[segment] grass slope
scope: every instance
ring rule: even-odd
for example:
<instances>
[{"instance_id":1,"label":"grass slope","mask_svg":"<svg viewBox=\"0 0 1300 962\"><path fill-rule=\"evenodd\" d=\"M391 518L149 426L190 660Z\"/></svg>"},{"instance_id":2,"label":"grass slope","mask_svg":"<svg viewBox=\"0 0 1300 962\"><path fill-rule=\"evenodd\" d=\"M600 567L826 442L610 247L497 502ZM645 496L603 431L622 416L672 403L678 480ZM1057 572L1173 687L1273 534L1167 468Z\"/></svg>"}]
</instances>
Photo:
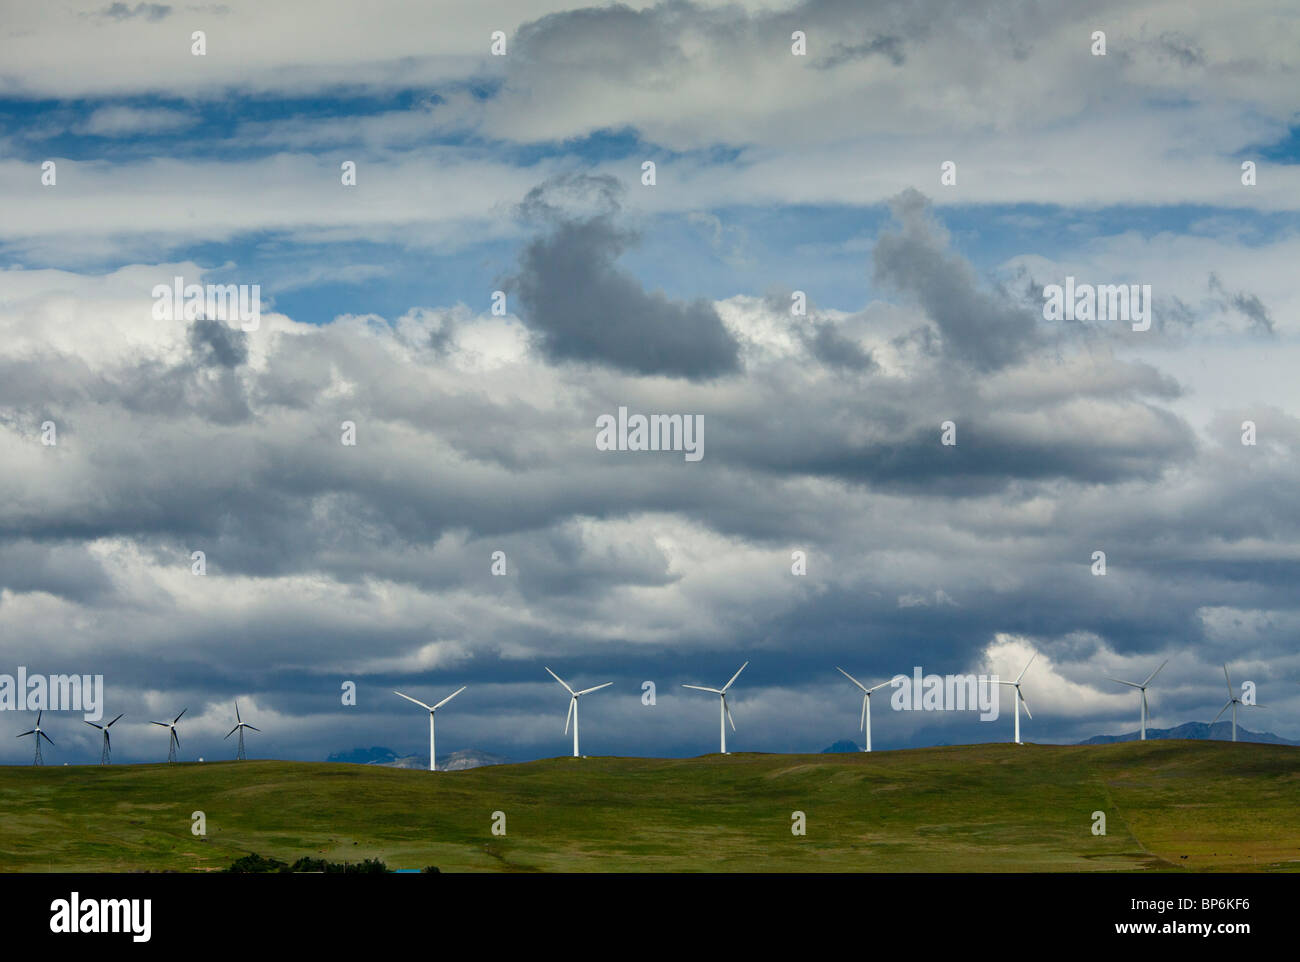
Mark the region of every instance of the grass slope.
<instances>
[{"instance_id":1,"label":"grass slope","mask_svg":"<svg viewBox=\"0 0 1300 962\"><path fill-rule=\"evenodd\" d=\"M432 863L447 871L897 871L1300 870L1300 748L1262 744L1162 741L1095 746L980 745L843 755L713 755L693 759L565 758L439 774L365 766L268 761L99 767L0 768L0 867L7 871L213 870L250 851L291 861L305 854L348 862L377 856L393 867L418 868ZM506 813L508 835L494 838L489 828L494 811ZM191 813L206 813L207 839L191 835ZM791 812L806 812L807 836L791 834ZM1092 812L1106 812L1108 835L1092 835Z\"/></svg>"}]
</instances>

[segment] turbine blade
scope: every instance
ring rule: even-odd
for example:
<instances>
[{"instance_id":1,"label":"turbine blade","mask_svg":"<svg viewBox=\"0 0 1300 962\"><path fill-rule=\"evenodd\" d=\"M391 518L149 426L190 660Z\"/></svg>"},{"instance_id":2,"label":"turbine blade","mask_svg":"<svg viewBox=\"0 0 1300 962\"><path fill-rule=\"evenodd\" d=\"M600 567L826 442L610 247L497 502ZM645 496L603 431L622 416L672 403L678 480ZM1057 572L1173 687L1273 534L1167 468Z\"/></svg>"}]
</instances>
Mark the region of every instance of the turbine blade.
<instances>
[{"instance_id":1,"label":"turbine blade","mask_svg":"<svg viewBox=\"0 0 1300 962\"><path fill-rule=\"evenodd\" d=\"M235 703L236 710L237 722L243 721L242 720L239 712L237 700Z\"/></svg>"},{"instance_id":2,"label":"turbine blade","mask_svg":"<svg viewBox=\"0 0 1300 962\"><path fill-rule=\"evenodd\" d=\"M574 694L574 690L562 679L548 667L544 666L546 671L566 689L570 694Z\"/></svg>"},{"instance_id":3,"label":"turbine blade","mask_svg":"<svg viewBox=\"0 0 1300 962\"><path fill-rule=\"evenodd\" d=\"M186 713L187 709L186 707L174 720L173 723L174 724L179 721L182 716Z\"/></svg>"},{"instance_id":4,"label":"turbine blade","mask_svg":"<svg viewBox=\"0 0 1300 962\"><path fill-rule=\"evenodd\" d=\"M392 692L405 699L422 707L427 710L432 710L432 707L419 700L395 690Z\"/></svg>"},{"instance_id":5,"label":"turbine blade","mask_svg":"<svg viewBox=\"0 0 1300 962\"><path fill-rule=\"evenodd\" d=\"M564 731L565 734L567 734L574 709L576 706L576 695L571 697L568 711L566 714L566 721Z\"/></svg>"},{"instance_id":6,"label":"turbine blade","mask_svg":"<svg viewBox=\"0 0 1300 962\"><path fill-rule=\"evenodd\" d=\"M172 724L155 721L151 723L162 727L166 727L170 728Z\"/></svg>"},{"instance_id":7,"label":"turbine blade","mask_svg":"<svg viewBox=\"0 0 1300 962\"><path fill-rule=\"evenodd\" d=\"M1211 723L1212 726L1224 713L1231 706L1233 702L1231 700L1227 703L1226 703L1220 711L1214 718Z\"/></svg>"},{"instance_id":8,"label":"turbine blade","mask_svg":"<svg viewBox=\"0 0 1300 962\"><path fill-rule=\"evenodd\" d=\"M1134 688L1141 689L1142 686L1134 683L1111 677L1110 676L1109 680Z\"/></svg>"},{"instance_id":9,"label":"turbine blade","mask_svg":"<svg viewBox=\"0 0 1300 962\"><path fill-rule=\"evenodd\" d=\"M111 740L107 729L105 729L104 734L104 738L105 746L111 748Z\"/></svg>"},{"instance_id":10,"label":"turbine blade","mask_svg":"<svg viewBox=\"0 0 1300 962\"><path fill-rule=\"evenodd\" d=\"M21 733L15 737L22 737L34 734L35 729L34 729Z\"/></svg>"},{"instance_id":11,"label":"turbine blade","mask_svg":"<svg viewBox=\"0 0 1300 962\"><path fill-rule=\"evenodd\" d=\"M38 737L44 737L48 743L53 744L55 743L53 741L43 730L38 732Z\"/></svg>"},{"instance_id":12,"label":"turbine blade","mask_svg":"<svg viewBox=\"0 0 1300 962\"><path fill-rule=\"evenodd\" d=\"M1029 661L1016 680L1017 685L1019 683L1030 666L1036 658L1037 652L1035 652L1031 657Z\"/></svg>"},{"instance_id":13,"label":"turbine blade","mask_svg":"<svg viewBox=\"0 0 1300 962\"><path fill-rule=\"evenodd\" d=\"M747 666L748 662L747 660L738 670L721 690L724 692L732 685Z\"/></svg>"},{"instance_id":14,"label":"turbine blade","mask_svg":"<svg viewBox=\"0 0 1300 962\"><path fill-rule=\"evenodd\" d=\"M580 695L590 693L610 686L614 683L610 682L590 688L576 692L575 695Z\"/></svg>"},{"instance_id":15,"label":"turbine blade","mask_svg":"<svg viewBox=\"0 0 1300 962\"><path fill-rule=\"evenodd\" d=\"M84 723L101 730L105 727L92 722L86 721L83 719Z\"/></svg>"},{"instance_id":16,"label":"turbine blade","mask_svg":"<svg viewBox=\"0 0 1300 962\"><path fill-rule=\"evenodd\" d=\"M240 725L238 725L230 731L225 737L227 739L239 729Z\"/></svg>"},{"instance_id":17,"label":"turbine blade","mask_svg":"<svg viewBox=\"0 0 1300 962\"><path fill-rule=\"evenodd\" d=\"M892 683L889 681L885 681L874 686L866 690L870 693L888 686Z\"/></svg>"},{"instance_id":18,"label":"turbine blade","mask_svg":"<svg viewBox=\"0 0 1300 962\"><path fill-rule=\"evenodd\" d=\"M124 713L121 713L111 721L104 726L105 728L109 727L122 717L123 717Z\"/></svg>"},{"instance_id":19,"label":"turbine blade","mask_svg":"<svg viewBox=\"0 0 1300 962\"><path fill-rule=\"evenodd\" d=\"M864 700L863 698L860 726L860 730L865 730L865 722L868 704L869 695L864 694Z\"/></svg>"},{"instance_id":20,"label":"turbine blade","mask_svg":"<svg viewBox=\"0 0 1300 962\"><path fill-rule=\"evenodd\" d=\"M450 701L466 689L467 685L462 687L433 706L432 710L436 710Z\"/></svg>"},{"instance_id":21,"label":"turbine blade","mask_svg":"<svg viewBox=\"0 0 1300 962\"><path fill-rule=\"evenodd\" d=\"M1143 687L1147 686L1154 678L1168 663L1168 658L1143 682Z\"/></svg>"},{"instance_id":22,"label":"turbine blade","mask_svg":"<svg viewBox=\"0 0 1300 962\"><path fill-rule=\"evenodd\" d=\"M179 738L174 728L171 732L171 737L175 742L177 747L179 747Z\"/></svg>"},{"instance_id":23,"label":"turbine blade","mask_svg":"<svg viewBox=\"0 0 1300 962\"><path fill-rule=\"evenodd\" d=\"M1225 679L1230 696L1235 696L1232 687L1226 664L1224 664Z\"/></svg>"},{"instance_id":24,"label":"turbine blade","mask_svg":"<svg viewBox=\"0 0 1300 962\"><path fill-rule=\"evenodd\" d=\"M722 702L725 713L734 732L736 728L730 711L725 699L725 696L722 696Z\"/></svg>"},{"instance_id":25,"label":"turbine blade","mask_svg":"<svg viewBox=\"0 0 1300 962\"><path fill-rule=\"evenodd\" d=\"M721 690L701 686L689 685L682 685L682 687L717 694L722 694Z\"/></svg>"},{"instance_id":26,"label":"turbine blade","mask_svg":"<svg viewBox=\"0 0 1300 962\"><path fill-rule=\"evenodd\" d=\"M39 728L40 722L43 714L43 710L38 710L38 719L36 725L37 728Z\"/></svg>"},{"instance_id":27,"label":"turbine blade","mask_svg":"<svg viewBox=\"0 0 1300 962\"><path fill-rule=\"evenodd\" d=\"M839 671L855 685L865 692L867 690L864 685L851 675L838 666L835 669Z\"/></svg>"},{"instance_id":28,"label":"turbine blade","mask_svg":"<svg viewBox=\"0 0 1300 962\"><path fill-rule=\"evenodd\" d=\"M1030 712L1028 704L1023 695L1017 687L1017 694L1021 702L1028 717L1032 720L1032 713Z\"/></svg>"},{"instance_id":29,"label":"turbine blade","mask_svg":"<svg viewBox=\"0 0 1300 962\"><path fill-rule=\"evenodd\" d=\"M248 724L243 725L250 730L260 733L260 729Z\"/></svg>"}]
</instances>

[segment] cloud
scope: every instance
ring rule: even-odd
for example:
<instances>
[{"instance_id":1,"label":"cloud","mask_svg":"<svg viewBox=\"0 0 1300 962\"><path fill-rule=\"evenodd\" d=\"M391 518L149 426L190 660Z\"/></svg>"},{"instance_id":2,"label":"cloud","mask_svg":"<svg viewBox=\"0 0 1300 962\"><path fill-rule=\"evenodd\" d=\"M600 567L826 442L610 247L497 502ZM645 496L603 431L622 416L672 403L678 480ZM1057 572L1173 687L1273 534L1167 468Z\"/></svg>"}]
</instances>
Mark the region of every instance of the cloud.
<instances>
[{"instance_id":1,"label":"cloud","mask_svg":"<svg viewBox=\"0 0 1300 962\"><path fill-rule=\"evenodd\" d=\"M227 368L235 367L247 360L247 349L242 340L240 332L233 330L221 320L200 318L195 321L190 329L190 344L194 352L196 362L202 365L215 365Z\"/></svg>"},{"instance_id":2,"label":"cloud","mask_svg":"<svg viewBox=\"0 0 1300 962\"><path fill-rule=\"evenodd\" d=\"M141 2L131 6L122 2L114 2L99 12L101 17L118 21L123 21L141 17L150 22L157 22L163 20L172 12L173 8L169 5Z\"/></svg>"},{"instance_id":3,"label":"cloud","mask_svg":"<svg viewBox=\"0 0 1300 962\"><path fill-rule=\"evenodd\" d=\"M978 288L970 266L958 257L943 253L948 239L930 216L928 201L916 190L907 190L890 201L890 208L900 229L884 235L878 241L873 254L873 280L893 288L917 300L941 333L941 350L952 359L967 362L980 371L995 370L1017 361L1035 346L1038 336L1034 317L1029 312Z\"/></svg>"},{"instance_id":4,"label":"cloud","mask_svg":"<svg viewBox=\"0 0 1300 962\"><path fill-rule=\"evenodd\" d=\"M600 363L631 373L705 379L738 371L739 350L709 301L677 302L658 292L646 292L632 275L620 270L615 262L637 241L635 231L618 224L620 187L613 178L578 175L553 179L531 190L519 208L523 216L543 224L543 233L526 244L520 255L518 272L509 279L509 289L518 293L525 322L536 335L541 352L551 360ZM559 208L557 194L594 196L600 212L576 216Z\"/></svg>"},{"instance_id":5,"label":"cloud","mask_svg":"<svg viewBox=\"0 0 1300 962\"><path fill-rule=\"evenodd\" d=\"M156 134L172 131L193 125L196 121L193 116L181 111L165 108L137 108L119 105L99 108L93 112L80 128L83 133L104 137L127 137L143 134Z\"/></svg>"}]
</instances>

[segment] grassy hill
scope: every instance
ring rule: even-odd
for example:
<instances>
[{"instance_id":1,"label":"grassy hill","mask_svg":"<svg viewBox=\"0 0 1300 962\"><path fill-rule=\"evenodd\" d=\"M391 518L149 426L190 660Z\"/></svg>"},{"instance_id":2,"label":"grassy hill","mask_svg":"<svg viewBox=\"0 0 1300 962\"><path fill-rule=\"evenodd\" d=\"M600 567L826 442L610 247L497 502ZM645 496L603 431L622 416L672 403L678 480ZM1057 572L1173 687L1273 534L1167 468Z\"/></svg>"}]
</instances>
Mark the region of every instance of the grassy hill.
<instances>
[{"instance_id":1,"label":"grassy hill","mask_svg":"<svg viewBox=\"0 0 1300 962\"><path fill-rule=\"evenodd\" d=\"M396 869L436 865L445 871L907 871L1300 870L1300 748L1262 744L1164 741L1093 746L980 745L857 754L703 756L695 759L565 758L436 774L368 766L267 761L99 767L0 767L0 867L8 871L214 870L251 851L291 861L305 854L346 862L377 856ZM191 835L191 812L206 813L207 839ZM791 812L807 813L807 837L791 835ZM1095 809L1107 812L1107 836L1090 833ZM494 811L506 813L507 836L491 836Z\"/></svg>"}]
</instances>

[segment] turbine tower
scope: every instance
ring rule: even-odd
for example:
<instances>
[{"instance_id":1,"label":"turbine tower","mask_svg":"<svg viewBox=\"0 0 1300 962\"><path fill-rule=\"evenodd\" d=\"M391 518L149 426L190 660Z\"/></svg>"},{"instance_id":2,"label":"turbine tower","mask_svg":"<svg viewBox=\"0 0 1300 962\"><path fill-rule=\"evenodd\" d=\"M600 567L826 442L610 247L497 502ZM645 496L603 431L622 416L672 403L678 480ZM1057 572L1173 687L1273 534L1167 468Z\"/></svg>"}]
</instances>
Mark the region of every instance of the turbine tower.
<instances>
[{"instance_id":1,"label":"turbine tower","mask_svg":"<svg viewBox=\"0 0 1300 962\"><path fill-rule=\"evenodd\" d=\"M1118 683L1137 689L1141 692L1141 740L1146 740L1146 725L1148 714L1148 706L1146 690L1154 678L1168 662L1168 658L1158 668L1149 675L1143 683L1139 684L1113 678L1109 679Z\"/></svg>"},{"instance_id":2,"label":"turbine tower","mask_svg":"<svg viewBox=\"0 0 1300 962\"><path fill-rule=\"evenodd\" d=\"M1016 693L1015 710L1014 743L1022 744L1020 737L1020 720L1019 716L1021 703L1023 703L1026 715L1032 720L1032 715L1025 700L1020 688L1021 680L1036 657L1036 652L1014 682L1002 681L997 682L1001 685L1013 687Z\"/></svg>"},{"instance_id":3,"label":"turbine tower","mask_svg":"<svg viewBox=\"0 0 1300 962\"><path fill-rule=\"evenodd\" d=\"M571 718L573 727L573 757L580 757L579 746L578 719L578 700L581 696L612 685L612 682L579 691L575 691L562 679L546 666L546 671L571 694L564 732L567 734Z\"/></svg>"},{"instance_id":4,"label":"turbine tower","mask_svg":"<svg viewBox=\"0 0 1300 962\"><path fill-rule=\"evenodd\" d=\"M865 731L865 752L871 752L872 746L870 720L870 697L874 691L886 686L889 682L884 682L870 688L866 687L856 679L841 668L837 666L838 670L864 693L862 709L862 716L859 729Z\"/></svg>"},{"instance_id":5,"label":"turbine tower","mask_svg":"<svg viewBox=\"0 0 1300 962\"><path fill-rule=\"evenodd\" d=\"M41 741L42 737L51 744L54 744L52 740L40 727L40 723L43 710L39 710L35 727L31 730L21 733L17 737L21 738L30 735L34 735L35 746L34 765L43 765L43 759Z\"/></svg>"},{"instance_id":6,"label":"turbine tower","mask_svg":"<svg viewBox=\"0 0 1300 962\"><path fill-rule=\"evenodd\" d=\"M118 720L124 715L120 714L105 725L101 725L87 721L85 723L102 731L102 739L101 766L110 765L110 739L108 729Z\"/></svg>"},{"instance_id":7,"label":"turbine tower","mask_svg":"<svg viewBox=\"0 0 1300 962\"><path fill-rule=\"evenodd\" d=\"M436 711L466 689L467 685L462 687L433 706L428 705L412 697L395 690L392 692L399 696L426 709L429 713L430 759L430 772L436 771L435 717Z\"/></svg>"},{"instance_id":8,"label":"turbine tower","mask_svg":"<svg viewBox=\"0 0 1300 962\"><path fill-rule=\"evenodd\" d=\"M727 754L726 743L726 725L729 721L735 731L734 721L727 706L725 694L747 665L747 660L730 680L721 689L717 689L691 685L683 685L683 687L707 692L719 695L720 699L720 751L723 755Z\"/></svg>"},{"instance_id":9,"label":"turbine tower","mask_svg":"<svg viewBox=\"0 0 1300 962\"><path fill-rule=\"evenodd\" d=\"M1227 667L1225 663L1224 668L1225 678L1230 698L1211 723L1212 726L1230 706L1232 710L1232 741L1237 742L1237 706L1262 708L1266 706L1256 704L1252 705L1242 702L1238 697L1232 686Z\"/></svg>"},{"instance_id":10,"label":"turbine tower","mask_svg":"<svg viewBox=\"0 0 1300 962\"><path fill-rule=\"evenodd\" d=\"M175 763L177 759L176 754L179 745L179 741L176 729L177 724L188 709L183 709L181 713L170 722L152 722L153 724L169 729L169 739L168 764Z\"/></svg>"},{"instance_id":11,"label":"turbine tower","mask_svg":"<svg viewBox=\"0 0 1300 962\"><path fill-rule=\"evenodd\" d=\"M237 719L237 724L225 738L229 738L233 734L238 731L238 747L236 760L246 760L244 733L244 728L261 733L259 729L247 723L243 723L239 711L237 701L235 703Z\"/></svg>"}]
</instances>

